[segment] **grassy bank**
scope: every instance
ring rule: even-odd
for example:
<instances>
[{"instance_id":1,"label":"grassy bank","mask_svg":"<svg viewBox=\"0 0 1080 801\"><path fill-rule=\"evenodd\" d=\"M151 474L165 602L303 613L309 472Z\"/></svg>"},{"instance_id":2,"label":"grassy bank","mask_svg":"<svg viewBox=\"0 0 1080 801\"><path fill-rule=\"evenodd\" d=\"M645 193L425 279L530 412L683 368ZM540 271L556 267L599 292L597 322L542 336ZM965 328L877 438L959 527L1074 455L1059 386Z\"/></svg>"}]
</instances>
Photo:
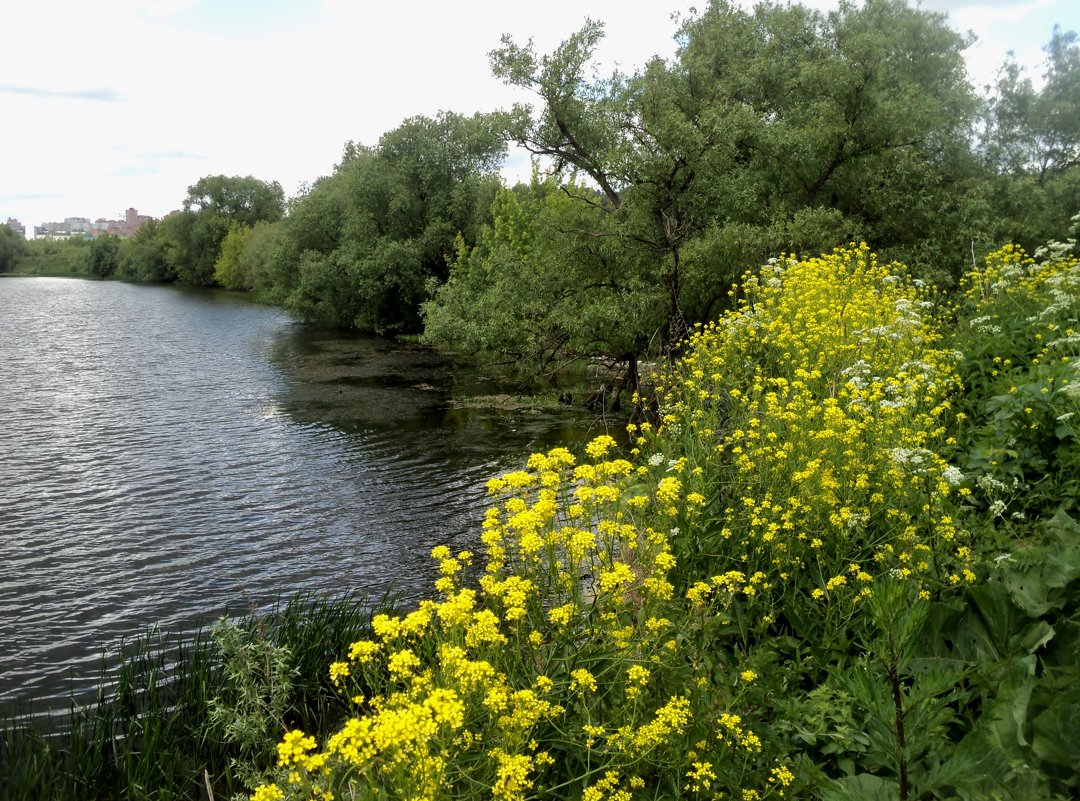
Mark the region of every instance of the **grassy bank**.
<instances>
[{"instance_id":1,"label":"grassy bank","mask_svg":"<svg viewBox=\"0 0 1080 801\"><path fill-rule=\"evenodd\" d=\"M124 644L104 657L97 698L73 700L68 713L42 717L9 712L0 738L0 798L11 799L226 799L243 790L256 768L272 758L275 739L283 726L305 726L314 731L327 731L341 722L345 707L326 674L325 665L353 641L369 632L373 607L364 596L349 594L336 598L294 597L266 615L229 618L190 637L153 632Z\"/></svg>"}]
</instances>

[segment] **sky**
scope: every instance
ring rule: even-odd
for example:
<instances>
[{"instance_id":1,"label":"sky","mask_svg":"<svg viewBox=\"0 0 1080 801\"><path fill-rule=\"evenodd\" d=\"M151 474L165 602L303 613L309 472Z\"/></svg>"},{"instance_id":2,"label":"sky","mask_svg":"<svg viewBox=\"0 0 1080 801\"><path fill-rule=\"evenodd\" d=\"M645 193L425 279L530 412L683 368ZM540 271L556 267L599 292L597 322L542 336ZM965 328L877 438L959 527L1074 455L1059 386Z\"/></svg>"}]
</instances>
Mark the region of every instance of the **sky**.
<instances>
[{"instance_id":1,"label":"sky","mask_svg":"<svg viewBox=\"0 0 1080 801\"><path fill-rule=\"evenodd\" d=\"M653 55L668 57L674 52L675 14L687 15L694 0L641 0L631 12L627 0L549 0L541 4L485 0L139 0L38 0L4 5L0 19L0 223L12 216L31 226L72 217L119 219L129 206L157 218L181 206L188 187L205 175L239 175L280 182L288 198L335 168L347 140L369 145L410 116L448 110L465 114L505 107L525 98L490 75L488 55L506 32L522 43L532 37L540 53L551 50L588 17L605 22L606 37L596 56L605 72L616 66L631 72ZM952 27L979 37L966 54L970 79L978 87L990 82L1009 51L1037 79L1054 24L1080 31L1080 4L1073 0L923 0L924 9L946 12ZM528 158L513 152L503 172L509 180L528 174ZM804 5L831 10L838 0L804 0Z\"/></svg>"}]
</instances>

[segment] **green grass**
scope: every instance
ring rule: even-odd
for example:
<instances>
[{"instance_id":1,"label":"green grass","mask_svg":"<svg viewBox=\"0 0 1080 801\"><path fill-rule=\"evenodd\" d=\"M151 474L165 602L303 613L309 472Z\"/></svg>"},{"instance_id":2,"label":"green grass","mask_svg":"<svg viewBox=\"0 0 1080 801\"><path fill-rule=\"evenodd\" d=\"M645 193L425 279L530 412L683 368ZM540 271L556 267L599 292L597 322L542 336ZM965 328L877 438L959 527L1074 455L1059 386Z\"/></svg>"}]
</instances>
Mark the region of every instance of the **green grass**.
<instances>
[{"instance_id":1,"label":"green grass","mask_svg":"<svg viewBox=\"0 0 1080 801\"><path fill-rule=\"evenodd\" d=\"M210 700L236 691L228 685L220 651L207 628L190 636L152 631L104 655L96 699L71 699L68 713L40 716L8 711L6 724L0 731L0 799L45 801L49 799L209 799L225 799L244 790L235 777L230 763L243 755L210 720ZM295 675L284 716L289 725L320 731L340 724L344 708L327 675L327 665L353 641L367 635L371 615L390 606L386 600L376 604L358 593L331 598L297 595L263 615L246 615L231 622L274 646L287 648Z\"/></svg>"}]
</instances>

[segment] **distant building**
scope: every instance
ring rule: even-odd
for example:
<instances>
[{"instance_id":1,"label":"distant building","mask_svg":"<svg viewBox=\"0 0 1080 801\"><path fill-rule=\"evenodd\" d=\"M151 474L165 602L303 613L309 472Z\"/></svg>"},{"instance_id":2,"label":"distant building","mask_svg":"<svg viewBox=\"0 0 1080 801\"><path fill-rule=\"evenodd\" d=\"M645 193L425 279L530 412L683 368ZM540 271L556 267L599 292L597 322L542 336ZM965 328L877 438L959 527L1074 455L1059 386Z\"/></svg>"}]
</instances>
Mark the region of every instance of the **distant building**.
<instances>
[{"instance_id":1,"label":"distant building","mask_svg":"<svg viewBox=\"0 0 1080 801\"><path fill-rule=\"evenodd\" d=\"M67 230L73 235L89 235L91 231L91 226L89 218L75 217L69 217L64 219L64 224Z\"/></svg>"},{"instance_id":2,"label":"distant building","mask_svg":"<svg viewBox=\"0 0 1080 801\"><path fill-rule=\"evenodd\" d=\"M140 215L135 208L128 208L122 220L110 220L102 217L92 222L88 218L76 217L68 217L62 222L47 222L34 227L35 237L56 240L74 237L85 237L92 238L107 234L125 238L133 236L139 228L154 218L150 216Z\"/></svg>"},{"instance_id":3,"label":"distant building","mask_svg":"<svg viewBox=\"0 0 1080 801\"><path fill-rule=\"evenodd\" d=\"M103 218L97 219L90 228L90 235L95 236L109 234L126 238L133 236L141 226L154 219L149 215L139 215L135 208L130 208L126 210L124 220L110 220Z\"/></svg>"},{"instance_id":4,"label":"distant building","mask_svg":"<svg viewBox=\"0 0 1080 801\"><path fill-rule=\"evenodd\" d=\"M140 215L135 208L130 208L126 211L125 218L125 231L124 236L131 237L145 224L153 220L152 216L146 215Z\"/></svg>"},{"instance_id":5,"label":"distant building","mask_svg":"<svg viewBox=\"0 0 1080 801\"><path fill-rule=\"evenodd\" d=\"M85 218L68 218L62 222L46 222L34 227L35 238L54 240L65 240L74 237L90 237L90 222Z\"/></svg>"},{"instance_id":6,"label":"distant building","mask_svg":"<svg viewBox=\"0 0 1080 801\"><path fill-rule=\"evenodd\" d=\"M118 220L109 220L105 218L99 218L93 222L91 232L93 236L110 235L121 236L121 230L122 222Z\"/></svg>"},{"instance_id":7,"label":"distant building","mask_svg":"<svg viewBox=\"0 0 1080 801\"><path fill-rule=\"evenodd\" d=\"M6 225L13 230L25 238L26 234L26 230L24 225L19 220L9 217L7 220Z\"/></svg>"}]
</instances>

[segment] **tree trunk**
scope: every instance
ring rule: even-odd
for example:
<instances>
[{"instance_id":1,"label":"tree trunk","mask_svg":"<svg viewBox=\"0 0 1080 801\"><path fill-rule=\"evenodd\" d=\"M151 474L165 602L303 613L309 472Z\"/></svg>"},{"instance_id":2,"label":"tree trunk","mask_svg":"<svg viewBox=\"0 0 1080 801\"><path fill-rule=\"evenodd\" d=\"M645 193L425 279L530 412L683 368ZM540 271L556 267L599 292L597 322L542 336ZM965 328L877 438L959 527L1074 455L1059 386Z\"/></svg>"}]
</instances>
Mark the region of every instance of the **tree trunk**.
<instances>
[{"instance_id":1,"label":"tree trunk","mask_svg":"<svg viewBox=\"0 0 1080 801\"><path fill-rule=\"evenodd\" d=\"M621 395L624 389L628 389L632 392L636 392L640 384L640 377L638 363L638 358L635 352L624 357L627 365L626 370L615 391L611 409L614 413L621 410Z\"/></svg>"},{"instance_id":2,"label":"tree trunk","mask_svg":"<svg viewBox=\"0 0 1080 801\"><path fill-rule=\"evenodd\" d=\"M668 298L669 302L667 325L667 340L665 344L665 348L669 361L673 361L678 345L688 336L688 326L679 303L680 286L680 271L679 248L676 243L671 249L672 257L672 266L667 277Z\"/></svg>"}]
</instances>

